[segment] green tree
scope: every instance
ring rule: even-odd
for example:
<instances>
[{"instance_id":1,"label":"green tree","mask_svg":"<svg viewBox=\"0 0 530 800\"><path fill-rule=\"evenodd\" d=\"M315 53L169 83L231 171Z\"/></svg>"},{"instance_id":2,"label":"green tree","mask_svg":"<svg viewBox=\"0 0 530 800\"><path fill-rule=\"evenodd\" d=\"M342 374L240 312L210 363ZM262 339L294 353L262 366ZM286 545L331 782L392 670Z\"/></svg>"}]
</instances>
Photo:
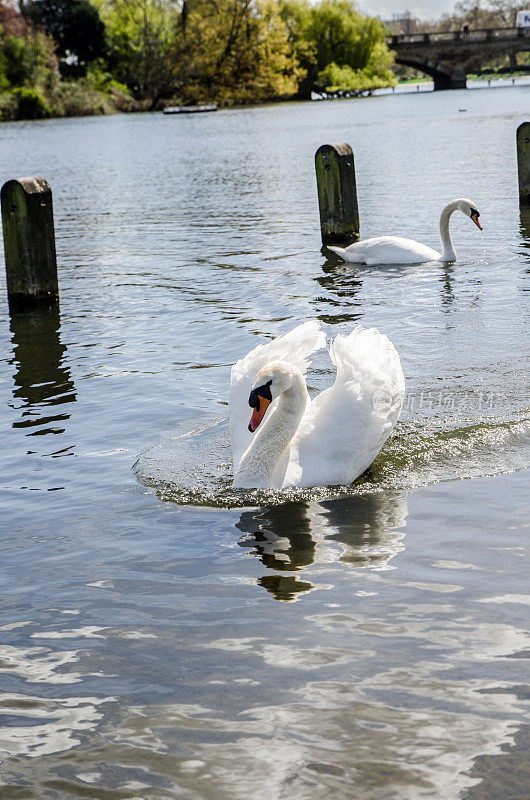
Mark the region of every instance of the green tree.
<instances>
[{"instance_id":1,"label":"green tree","mask_svg":"<svg viewBox=\"0 0 530 800\"><path fill-rule=\"evenodd\" d=\"M24 14L34 27L43 29L56 42L58 55L63 61L63 72L70 73L85 74L89 63L106 54L105 29L97 10L88 0L27 0L21 7Z\"/></svg>"},{"instance_id":2,"label":"green tree","mask_svg":"<svg viewBox=\"0 0 530 800\"><path fill-rule=\"evenodd\" d=\"M42 33L28 29L23 36L14 36L0 37L0 68L3 78L3 88L12 87L42 88L49 84L51 77L57 70L57 61L54 55L52 42Z\"/></svg>"},{"instance_id":3,"label":"green tree","mask_svg":"<svg viewBox=\"0 0 530 800\"><path fill-rule=\"evenodd\" d=\"M128 86L138 99L146 100L153 108L160 98L170 96L174 89L176 65L175 58L176 39L180 24L180 7L169 0L94 0L97 4L106 28L109 47L109 65L116 78Z\"/></svg>"},{"instance_id":4,"label":"green tree","mask_svg":"<svg viewBox=\"0 0 530 800\"><path fill-rule=\"evenodd\" d=\"M43 33L34 31L12 2L0 2L0 90L4 91L12 87L33 87L44 84L50 72L56 70L57 66L53 44Z\"/></svg>"},{"instance_id":5,"label":"green tree","mask_svg":"<svg viewBox=\"0 0 530 800\"><path fill-rule=\"evenodd\" d=\"M260 102L294 96L302 73L290 43L288 29L279 12L278 5L272 0L195 0L188 12L178 46L177 60L180 65L177 88L179 96L186 102L216 101L223 104Z\"/></svg>"},{"instance_id":6,"label":"green tree","mask_svg":"<svg viewBox=\"0 0 530 800\"><path fill-rule=\"evenodd\" d=\"M58 63L54 51L54 42L43 32L34 30L25 18L21 16L13 3L1 2L0 7L0 115L1 119L34 119L49 116L51 111L47 95L56 86L58 79Z\"/></svg>"},{"instance_id":7,"label":"green tree","mask_svg":"<svg viewBox=\"0 0 530 800\"><path fill-rule=\"evenodd\" d=\"M479 29L515 27L517 12L528 8L527 0L467 0L460 0L455 5L452 13L443 15L438 21L422 26L426 30L458 30L466 22L471 29Z\"/></svg>"},{"instance_id":8,"label":"green tree","mask_svg":"<svg viewBox=\"0 0 530 800\"><path fill-rule=\"evenodd\" d=\"M351 0L324 0L313 6L302 0L280 0L282 17L286 19L302 65L306 71L306 78L300 85L300 96L310 97L312 89L323 89L322 81L330 80L332 75L337 82L337 90L356 91L347 87L358 85L365 90L391 85L395 82L391 69L392 57L385 43L386 32L382 21L362 15ZM359 73L354 81L353 75Z\"/></svg>"}]
</instances>

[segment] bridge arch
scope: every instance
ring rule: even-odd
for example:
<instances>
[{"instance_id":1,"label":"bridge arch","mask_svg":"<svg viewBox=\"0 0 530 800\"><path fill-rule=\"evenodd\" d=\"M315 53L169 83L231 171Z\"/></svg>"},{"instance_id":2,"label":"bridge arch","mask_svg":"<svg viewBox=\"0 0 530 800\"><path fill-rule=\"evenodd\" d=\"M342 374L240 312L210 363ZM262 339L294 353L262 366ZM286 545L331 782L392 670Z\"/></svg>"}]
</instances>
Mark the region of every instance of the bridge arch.
<instances>
[{"instance_id":1,"label":"bridge arch","mask_svg":"<svg viewBox=\"0 0 530 800\"><path fill-rule=\"evenodd\" d=\"M462 89L466 89L466 76L463 69L457 67L452 75L440 68L440 65L435 65L395 55L395 63L411 67L427 75L433 79L434 85L434 90Z\"/></svg>"},{"instance_id":2,"label":"bridge arch","mask_svg":"<svg viewBox=\"0 0 530 800\"><path fill-rule=\"evenodd\" d=\"M464 32L456 31L438 31L408 34L394 34L387 39L388 46L394 53L396 62L413 67L433 78L435 90L466 88L466 73L476 71L487 61L499 56L507 56L515 63L516 52L530 51L530 28L516 28L475 29Z\"/></svg>"}]
</instances>

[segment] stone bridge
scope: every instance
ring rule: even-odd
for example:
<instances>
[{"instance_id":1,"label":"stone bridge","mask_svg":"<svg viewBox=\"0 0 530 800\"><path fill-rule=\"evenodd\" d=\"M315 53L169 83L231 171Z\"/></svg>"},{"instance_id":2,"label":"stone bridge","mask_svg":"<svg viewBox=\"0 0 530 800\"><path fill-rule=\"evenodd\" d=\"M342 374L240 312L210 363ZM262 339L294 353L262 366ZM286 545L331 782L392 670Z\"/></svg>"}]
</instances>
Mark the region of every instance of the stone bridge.
<instances>
[{"instance_id":1,"label":"stone bridge","mask_svg":"<svg viewBox=\"0 0 530 800\"><path fill-rule=\"evenodd\" d=\"M434 80L434 90L457 89L466 88L466 74L480 70L483 64L495 56L509 55L511 65L516 66L515 54L520 51L530 51L530 28L501 28L495 29L471 30L467 33L463 32L440 32L394 35L387 39L388 46L394 53L396 63L412 67L428 75Z\"/></svg>"}]
</instances>

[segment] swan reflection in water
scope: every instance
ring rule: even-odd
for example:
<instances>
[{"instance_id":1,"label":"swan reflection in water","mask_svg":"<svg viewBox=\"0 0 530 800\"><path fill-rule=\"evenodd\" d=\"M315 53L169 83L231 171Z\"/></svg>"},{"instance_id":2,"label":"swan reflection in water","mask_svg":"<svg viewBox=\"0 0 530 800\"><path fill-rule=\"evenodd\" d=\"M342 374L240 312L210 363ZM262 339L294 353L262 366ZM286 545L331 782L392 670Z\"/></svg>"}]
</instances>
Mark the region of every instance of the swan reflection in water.
<instances>
[{"instance_id":1,"label":"swan reflection in water","mask_svg":"<svg viewBox=\"0 0 530 800\"><path fill-rule=\"evenodd\" d=\"M301 501L243 512L236 527L245 534L239 541L240 547L249 548L251 554L259 558L265 567L277 573L263 576L257 582L278 600L293 601L314 588L313 584L290 573L300 572L314 564L339 562L349 568L377 570L391 569L390 561L405 548L404 540L407 511L406 495L402 492L379 492L320 501Z\"/></svg>"}]
</instances>

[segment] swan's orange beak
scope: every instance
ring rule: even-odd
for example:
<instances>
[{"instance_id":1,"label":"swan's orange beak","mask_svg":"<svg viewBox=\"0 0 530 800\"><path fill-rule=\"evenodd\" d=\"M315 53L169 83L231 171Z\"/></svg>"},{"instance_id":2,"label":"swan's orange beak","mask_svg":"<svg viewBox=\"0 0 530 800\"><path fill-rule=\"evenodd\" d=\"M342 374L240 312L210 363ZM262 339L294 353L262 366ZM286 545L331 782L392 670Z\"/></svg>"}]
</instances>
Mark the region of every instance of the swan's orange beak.
<instances>
[{"instance_id":1,"label":"swan's orange beak","mask_svg":"<svg viewBox=\"0 0 530 800\"><path fill-rule=\"evenodd\" d=\"M476 210L471 213L471 219L477 226L482 232L483 228L479 221L479 214Z\"/></svg>"},{"instance_id":2,"label":"swan's orange beak","mask_svg":"<svg viewBox=\"0 0 530 800\"><path fill-rule=\"evenodd\" d=\"M248 430L252 433L257 429L263 418L267 409L270 404L269 400L258 395L258 405L254 409L248 426Z\"/></svg>"}]
</instances>

